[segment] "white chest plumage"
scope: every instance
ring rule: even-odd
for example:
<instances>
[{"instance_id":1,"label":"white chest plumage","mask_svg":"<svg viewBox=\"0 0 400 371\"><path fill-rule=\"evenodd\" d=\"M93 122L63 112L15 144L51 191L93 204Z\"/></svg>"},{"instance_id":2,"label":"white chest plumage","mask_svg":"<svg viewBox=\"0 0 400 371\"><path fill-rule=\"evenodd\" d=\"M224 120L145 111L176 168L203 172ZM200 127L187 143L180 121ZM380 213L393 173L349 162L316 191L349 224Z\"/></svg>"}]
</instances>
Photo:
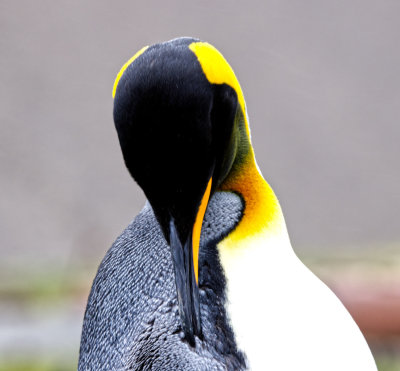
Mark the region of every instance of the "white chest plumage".
<instances>
[{"instance_id":1,"label":"white chest plumage","mask_svg":"<svg viewBox=\"0 0 400 371\"><path fill-rule=\"evenodd\" d=\"M251 371L263 370L352 371L363 371L376 370L375 362L363 336L353 319L333 292L302 264L293 251L286 231L279 234L273 234L266 232L244 239L240 245L233 246L229 238L219 244L220 259L227 279L227 309L239 348L245 352Z\"/></svg>"}]
</instances>

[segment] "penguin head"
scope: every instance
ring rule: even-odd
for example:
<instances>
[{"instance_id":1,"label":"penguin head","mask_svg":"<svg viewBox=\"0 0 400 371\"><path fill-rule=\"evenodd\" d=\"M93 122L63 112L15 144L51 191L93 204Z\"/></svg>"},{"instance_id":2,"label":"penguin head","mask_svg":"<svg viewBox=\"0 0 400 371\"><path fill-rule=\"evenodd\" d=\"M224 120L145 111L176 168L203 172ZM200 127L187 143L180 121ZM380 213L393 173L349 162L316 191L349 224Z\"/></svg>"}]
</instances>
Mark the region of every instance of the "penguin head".
<instances>
[{"instance_id":1,"label":"penguin head","mask_svg":"<svg viewBox=\"0 0 400 371\"><path fill-rule=\"evenodd\" d=\"M183 328L189 342L193 343L193 335L201 335L198 296L198 254L201 226L208 200L228 176L239 153L243 153L243 142L240 138L245 115L238 91L233 84L211 82L204 69L204 65L194 49L198 45L205 45L218 53L211 45L189 38L181 38L143 48L123 66L114 84L114 119L125 163L131 175L143 190L153 209L171 251L174 262L177 293ZM217 69L222 67L212 64L207 66L208 70ZM227 62L222 68L230 68Z\"/></svg>"},{"instance_id":2,"label":"penguin head","mask_svg":"<svg viewBox=\"0 0 400 371\"><path fill-rule=\"evenodd\" d=\"M235 91L230 86L210 84L203 72L195 54L187 47L194 39L178 39L150 47L132 62L122 75L117 85L114 103L114 119L126 165L132 176L143 190L151 204L163 229L166 239L169 240L169 228L170 216L176 221L178 234L183 239L189 232L190 226L194 223L201 200L211 178L213 192L229 172L233 162L236 149L234 130L234 122L237 106L237 97Z\"/></svg>"}]
</instances>

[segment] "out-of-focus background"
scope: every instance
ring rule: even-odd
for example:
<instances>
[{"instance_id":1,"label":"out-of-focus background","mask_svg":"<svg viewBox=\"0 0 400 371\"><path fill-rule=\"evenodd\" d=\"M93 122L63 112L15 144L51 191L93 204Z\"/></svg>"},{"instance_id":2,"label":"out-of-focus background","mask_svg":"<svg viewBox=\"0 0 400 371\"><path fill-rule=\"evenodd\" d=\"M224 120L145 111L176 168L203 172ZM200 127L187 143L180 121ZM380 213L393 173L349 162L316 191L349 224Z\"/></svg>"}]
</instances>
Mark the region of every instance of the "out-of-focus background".
<instances>
[{"instance_id":1,"label":"out-of-focus background","mask_svg":"<svg viewBox=\"0 0 400 371\"><path fill-rule=\"evenodd\" d=\"M88 293L98 265L112 242L144 205L144 197L125 170L113 124L111 91L114 79L122 64L144 45L187 35L207 40L220 49L236 71L246 97L256 155L262 172L275 190L281 202L295 250L307 265L337 293L351 312L367 338L381 370L400 370L400 122L400 2L395 0L301 1L177 1L21 1L1 0L0 5L0 190L0 370L72 370L76 368L82 320Z\"/></svg>"}]
</instances>

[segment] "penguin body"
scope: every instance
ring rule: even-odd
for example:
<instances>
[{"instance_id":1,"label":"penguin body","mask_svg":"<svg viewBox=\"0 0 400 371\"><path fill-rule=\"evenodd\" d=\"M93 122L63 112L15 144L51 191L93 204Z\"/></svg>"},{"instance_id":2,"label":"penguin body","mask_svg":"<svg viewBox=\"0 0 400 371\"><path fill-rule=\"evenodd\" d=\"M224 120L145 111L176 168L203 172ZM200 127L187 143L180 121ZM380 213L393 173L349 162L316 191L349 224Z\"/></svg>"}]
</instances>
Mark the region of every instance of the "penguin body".
<instances>
[{"instance_id":1,"label":"penguin body","mask_svg":"<svg viewBox=\"0 0 400 371\"><path fill-rule=\"evenodd\" d=\"M252 145L244 96L234 72L220 53L209 44L190 38L182 38L140 49L122 68L114 85L114 120L126 166L147 197L149 203L109 250L101 265L94 281L85 314L78 370L238 370L373 371L376 367L366 341L351 316L330 289L308 270L296 256L291 246L279 202L257 166Z\"/></svg>"}]
</instances>

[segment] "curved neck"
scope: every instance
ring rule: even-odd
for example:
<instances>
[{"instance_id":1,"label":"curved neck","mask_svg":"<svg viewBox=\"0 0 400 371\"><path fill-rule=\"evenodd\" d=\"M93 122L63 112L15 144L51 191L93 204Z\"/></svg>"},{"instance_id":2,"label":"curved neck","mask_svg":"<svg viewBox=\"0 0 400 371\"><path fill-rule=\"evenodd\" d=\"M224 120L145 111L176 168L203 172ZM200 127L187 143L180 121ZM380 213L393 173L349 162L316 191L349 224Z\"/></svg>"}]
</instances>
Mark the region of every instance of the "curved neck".
<instances>
[{"instance_id":1,"label":"curved neck","mask_svg":"<svg viewBox=\"0 0 400 371\"><path fill-rule=\"evenodd\" d=\"M235 120L235 128L237 135L237 150L233 164L230 173L218 188L223 191L230 191L239 194L242 198L245 205L242 219L233 232L229 234L225 240L235 242L265 234L276 237L287 238L287 232L284 219L278 199L272 189L263 177L256 163L253 148L251 144L250 133L247 116L239 106Z\"/></svg>"},{"instance_id":2,"label":"curved neck","mask_svg":"<svg viewBox=\"0 0 400 371\"><path fill-rule=\"evenodd\" d=\"M261 234L268 234L276 236L287 234L285 222L278 199L270 186L264 179L257 167L252 149L246 159L245 163L230 174L229 178L221 185L221 190L230 191L237 193L242 196L245 206L242 219L234 231L228 236L230 240L236 241L254 237Z\"/></svg>"},{"instance_id":3,"label":"curved neck","mask_svg":"<svg viewBox=\"0 0 400 371\"><path fill-rule=\"evenodd\" d=\"M265 280L274 280L274 267L284 261L290 260L294 255L287 232L283 215L278 200L269 184L265 180L258 169L251 144L245 156L239 156L228 177L221 185L222 190L238 193L244 201L244 207L242 219L233 231L218 244L218 249L220 261L226 280L226 293L227 297L226 308L238 347L246 355L250 368L255 369L263 368L263 364L259 362L264 350L264 343L254 340L259 338L259 333L267 333L268 329L264 327L262 321L253 320L262 318L269 290L265 290Z\"/></svg>"}]
</instances>

